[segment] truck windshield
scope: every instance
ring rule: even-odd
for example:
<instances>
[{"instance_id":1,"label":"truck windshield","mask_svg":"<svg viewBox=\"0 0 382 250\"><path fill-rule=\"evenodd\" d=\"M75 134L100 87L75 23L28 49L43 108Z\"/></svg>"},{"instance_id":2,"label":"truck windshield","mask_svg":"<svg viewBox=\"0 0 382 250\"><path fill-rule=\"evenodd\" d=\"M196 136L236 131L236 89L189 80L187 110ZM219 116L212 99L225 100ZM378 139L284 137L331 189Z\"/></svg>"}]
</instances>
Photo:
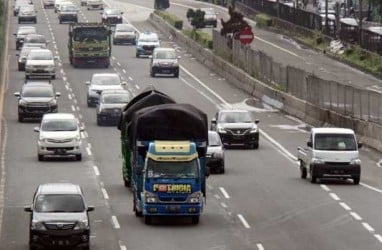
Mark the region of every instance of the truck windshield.
<instances>
[{"instance_id":1,"label":"truck windshield","mask_svg":"<svg viewBox=\"0 0 382 250\"><path fill-rule=\"evenodd\" d=\"M148 159L147 168L147 177L150 178L198 178L198 164L196 159L191 161L183 162L177 162L173 161L169 162L163 161L155 161L151 159Z\"/></svg>"},{"instance_id":2,"label":"truck windshield","mask_svg":"<svg viewBox=\"0 0 382 250\"><path fill-rule=\"evenodd\" d=\"M355 140L355 138L353 134L316 134L315 137L315 149L320 150L329 150L334 151L332 150L343 151L352 151L357 150L357 144Z\"/></svg>"},{"instance_id":3,"label":"truck windshield","mask_svg":"<svg viewBox=\"0 0 382 250\"><path fill-rule=\"evenodd\" d=\"M108 31L103 27L83 27L79 28L76 28L73 32L73 37L74 41L78 41L82 42L89 41L104 41L108 39Z\"/></svg>"}]
</instances>

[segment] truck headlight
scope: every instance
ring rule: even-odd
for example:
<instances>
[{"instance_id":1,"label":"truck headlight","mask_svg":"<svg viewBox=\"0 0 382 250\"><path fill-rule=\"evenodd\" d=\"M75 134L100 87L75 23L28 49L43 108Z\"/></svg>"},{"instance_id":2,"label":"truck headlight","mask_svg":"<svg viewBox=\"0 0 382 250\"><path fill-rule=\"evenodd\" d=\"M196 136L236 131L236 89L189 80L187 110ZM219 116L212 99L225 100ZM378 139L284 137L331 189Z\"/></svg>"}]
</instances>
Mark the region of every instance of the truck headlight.
<instances>
[{"instance_id":1,"label":"truck headlight","mask_svg":"<svg viewBox=\"0 0 382 250\"><path fill-rule=\"evenodd\" d=\"M323 159L317 158L312 158L311 163L316 164L324 164L325 163Z\"/></svg>"},{"instance_id":2,"label":"truck headlight","mask_svg":"<svg viewBox=\"0 0 382 250\"><path fill-rule=\"evenodd\" d=\"M31 225L31 229L34 230L46 230L46 229L44 225L41 221L33 220L32 219Z\"/></svg>"},{"instance_id":3,"label":"truck headlight","mask_svg":"<svg viewBox=\"0 0 382 250\"><path fill-rule=\"evenodd\" d=\"M75 226L74 229L75 230L84 230L88 228L89 224L88 225L88 220L80 220L82 221L78 221Z\"/></svg>"},{"instance_id":4,"label":"truck headlight","mask_svg":"<svg viewBox=\"0 0 382 250\"><path fill-rule=\"evenodd\" d=\"M361 165L361 160L358 158L354 158L356 159L352 159L350 162L350 165Z\"/></svg>"},{"instance_id":5,"label":"truck headlight","mask_svg":"<svg viewBox=\"0 0 382 250\"><path fill-rule=\"evenodd\" d=\"M219 127L218 129L218 133L225 133L223 134L227 133L225 129L223 127Z\"/></svg>"},{"instance_id":6,"label":"truck headlight","mask_svg":"<svg viewBox=\"0 0 382 250\"><path fill-rule=\"evenodd\" d=\"M145 194L145 199L146 203L156 203L158 202L157 197L155 194L151 193L146 191Z\"/></svg>"},{"instance_id":7,"label":"truck headlight","mask_svg":"<svg viewBox=\"0 0 382 250\"><path fill-rule=\"evenodd\" d=\"M201 192L194 192L196 193L192 193L189 197L189 202L192 203L199 203L201 202L202 194Z\"/></svg>"}]
</instances>

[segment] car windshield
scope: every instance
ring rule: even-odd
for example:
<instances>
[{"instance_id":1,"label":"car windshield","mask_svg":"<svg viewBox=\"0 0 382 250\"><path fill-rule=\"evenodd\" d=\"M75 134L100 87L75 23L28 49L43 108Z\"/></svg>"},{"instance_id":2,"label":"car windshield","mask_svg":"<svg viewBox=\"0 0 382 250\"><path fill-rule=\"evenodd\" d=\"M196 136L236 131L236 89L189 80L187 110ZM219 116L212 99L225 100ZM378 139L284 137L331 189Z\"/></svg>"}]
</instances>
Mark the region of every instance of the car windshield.
<instances>
[{"instance_id":1,"label":"car windshield","mask_svg":"<svg viewBox=\"0 0 382 250\"><path fill-rule=\"evenodd\" d=\"M150 37L143 37L139 39L139 42L158 42L158 38L156 36L152 36Z\"/></svg>"},{"instance_id":2,"label":"car windshield","mask_svg":"<svg viewBox=\"0 0 382 250\"><path fill-rule=\"evenodd\" d=\"M334 151L332 150L345 151L352 151L357 150L357 144L355 138L353 134L321 134L321 133L315 135L315 141L314 146L316 150L329 150Z\"/></svg>"},{"instance_id":3,"label":"car windshield","mask_svg":"<svg viewBox=\"0 0 382 250\"><path fill-rule=\"evenodd\" d=\"M119 76L115 75L96 75L98 76L93 76L91 82L92 85L120 85L121 83Z\"/></svg>"},{"instance_id":4,"label":"car windshield","mask_svg":"<svg viewBox=\"0 0 382 250\"><path fill-rule=\"evenodd\" d=\"M198 164L197 159L190 161L184 162L180 162L172 161L170 165L169 162L163 161L155 161L149 158L147 164L147 178L158 178L162 177L173 178L198 178Z\"/></svg>"},{"instance_id":5,"label":"car windshield","mask_svg":"<svg viewBox=\"0 0 382 250\"><path fill-rule=\"evenodd\" d=\"M118 15L122 12L120 10L116 9L109 9L105 10L105 13L109 15Z\"/></svg>"},{"instance_id":6,"label":"car windshield","mask_svg":"<svg viewBox=\"0 0 382 250\"><path fill-rule=\"evenodd\" d=\"M61 7L61 11L75 11L77 10L76 6L72 5L62 5Z\"/></svg>"},{"instance_id":7,"label":"car windshield","mask_svg":"<svg viewBox=\"0 0 382 250\"><path fill-rule=\"evenodd\" d=\"M129 95L123 94L110 94L103 96L102 100L104 104L105 103L127 103L131 100L130 99Z\"/></svg>"},{"instance_id":8,"label":"car windshield","mask_svg":"<svg viewBox=\"0 0 382 250\"><path fill-rule=\"evenodd\" d=\"M108 30L104 27L78 27L73 30L73 37L74 41L79 41L83 42L87 41L89 42L100 41L104 41L108 39Z\"/></svg>"},{"instance_id":9,"label":"car windshield","mask_svg":"<svg viewBox=\"0 0 382 250\"><path fill-rule=\"evenodd\" d=\"M36 212L43 213L53 213L57 212L68 213L76 213L85 211L85 205L83 199L81 195L71 194L47 194L45 195L38 195L36 198L34 208Z\"/></svg>"},{"instance_id":10,"label":"car windshield","mask_svg":"<svg viewBox=\"0 0 382 250\"><path fill-rule=\"evenodd\" d=\"M134 30L135 29L131 26L120 26L116 28L116 31L119 32L133 32Z\"/></svg>"},{"instance_id":11,"label":"car windshield","mask_svg":"<svg viewBox=\"0 0 382 250\"><path fill-rule=\"evenodd\" d=\"M219 146L221 145L221 141L219 135L216 133L209 133L208 136L208 142L209 146Z\"/></svg>"},{"instance_id":12,"label":"car windshield","mask_svg":"<svg viewBox=\"0 0 382 250\"><path fill-rule=\"evenodd\" d=\"M40 51L32 50L28 55L28 60L52 60L53 58L52 53L49 51Z\"/></svg>"},{"instance_id":13,"label":"car windshield","mask_svg":"<svg viewBox=\"0 0 382 250\"><path fill-rule=\"evenodd\" d=\"M20 8L20 12L25 13L29 13L34 12L34 8L29 6L21 6Z\"/></svg>"},{"instance_id":14,"label":"car windshield","mask_svg":"<svg viewBox=\"0 0 382 250\"><path fill-rule=\"evenodd\" d=\"M219 121L225 123L251 123L252 121L251 116L249 112L224 112L220 114Z\"/></svg>"},{"instance_id":15,"label":"car windshield","mask_svg":"<svg viewBox=\"0 0 382 250\"><path fill-rule=\"evenodd\" d=\"M48 119L50 120L45 120L42 124L41 129L44 131L76 131L77 129L77 123L75 120L69 119Z\"/></svg>"},{"instance_id":16,"label":"car windshield","mask_svg":"<svg viewBox=\"0 0 382 250\"><path fill-rule=\"evenodd\" d=\"M53 89L50 87L25 87L24 89L23 87L22 96L25 97L52 97L54 96Z\"/></svg>"},{"instance_id":17,"label":"car windshield","mask_svg":"<svg viewBox=\"0 0 382 250\"><path fill-rule=\"evenodd\" d=\"M45 43L46 41L44 36L33 36L29 37L27 36L25 40L25 43Z\"/></svg>"},{"instance_id":18,"label":"car windshield","mask_svg":"<svg viewBox=\"0 0 382 250\"><path fill-rule=\"evenodd\" d=\"M175 51L157 51L155 54L155 58L158 59L174 59L176 58L176 54Z\"/></svg>"}]
</instances>

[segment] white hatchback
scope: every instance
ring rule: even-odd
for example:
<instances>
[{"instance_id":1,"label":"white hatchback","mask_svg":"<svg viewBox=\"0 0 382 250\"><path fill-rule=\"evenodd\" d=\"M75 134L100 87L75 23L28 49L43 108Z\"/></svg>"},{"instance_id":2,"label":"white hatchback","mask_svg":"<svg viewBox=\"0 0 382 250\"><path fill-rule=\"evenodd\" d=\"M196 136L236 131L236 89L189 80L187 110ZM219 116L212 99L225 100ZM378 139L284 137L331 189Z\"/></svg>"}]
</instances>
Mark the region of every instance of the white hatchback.
<instances>
[{"instance_id":1,"label":"white hatchback","mask_svg":"<svg viewBox=\"0 0 382 250\"><path fill-rule=\"evenodd\" d=\"M53 155L60 156L74 155L76 160L81 161L82 157L81 148L82 141L80 133L85 130L80 127L78 119L73 114L69 113L49 113L43 115L41 122L40 127L35 127L34 131L39 133L37 145L38 157L38 161L43 161L45 156L49 156Z\"/></svg>"}]
</instances>

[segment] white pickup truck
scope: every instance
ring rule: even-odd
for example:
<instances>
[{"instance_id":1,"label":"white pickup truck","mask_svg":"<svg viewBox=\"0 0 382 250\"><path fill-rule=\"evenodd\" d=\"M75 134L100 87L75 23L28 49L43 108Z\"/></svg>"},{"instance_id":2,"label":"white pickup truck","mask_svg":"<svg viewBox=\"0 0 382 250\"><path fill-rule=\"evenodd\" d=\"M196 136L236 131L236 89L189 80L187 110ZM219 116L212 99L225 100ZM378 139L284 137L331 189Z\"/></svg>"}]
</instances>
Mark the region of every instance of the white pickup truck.
<instances>
[{"instance_id":1,"label":"white pickup truck","mask_svg":"<svg viewBox=\"0 0 382 250\"><path fill-rule=\"evenodd\" d=\"M318 178L337 178L346 179L351 178L356 185L360 183L361 169L361 163L358 150L363 144L357 141L353 130L344 128L312 128L306 147L298 147L298 159L300 163L300 168L301 178L306 179L308 174L309 173L311 183L316 183Z\"/></svg>"}]
</instances>

